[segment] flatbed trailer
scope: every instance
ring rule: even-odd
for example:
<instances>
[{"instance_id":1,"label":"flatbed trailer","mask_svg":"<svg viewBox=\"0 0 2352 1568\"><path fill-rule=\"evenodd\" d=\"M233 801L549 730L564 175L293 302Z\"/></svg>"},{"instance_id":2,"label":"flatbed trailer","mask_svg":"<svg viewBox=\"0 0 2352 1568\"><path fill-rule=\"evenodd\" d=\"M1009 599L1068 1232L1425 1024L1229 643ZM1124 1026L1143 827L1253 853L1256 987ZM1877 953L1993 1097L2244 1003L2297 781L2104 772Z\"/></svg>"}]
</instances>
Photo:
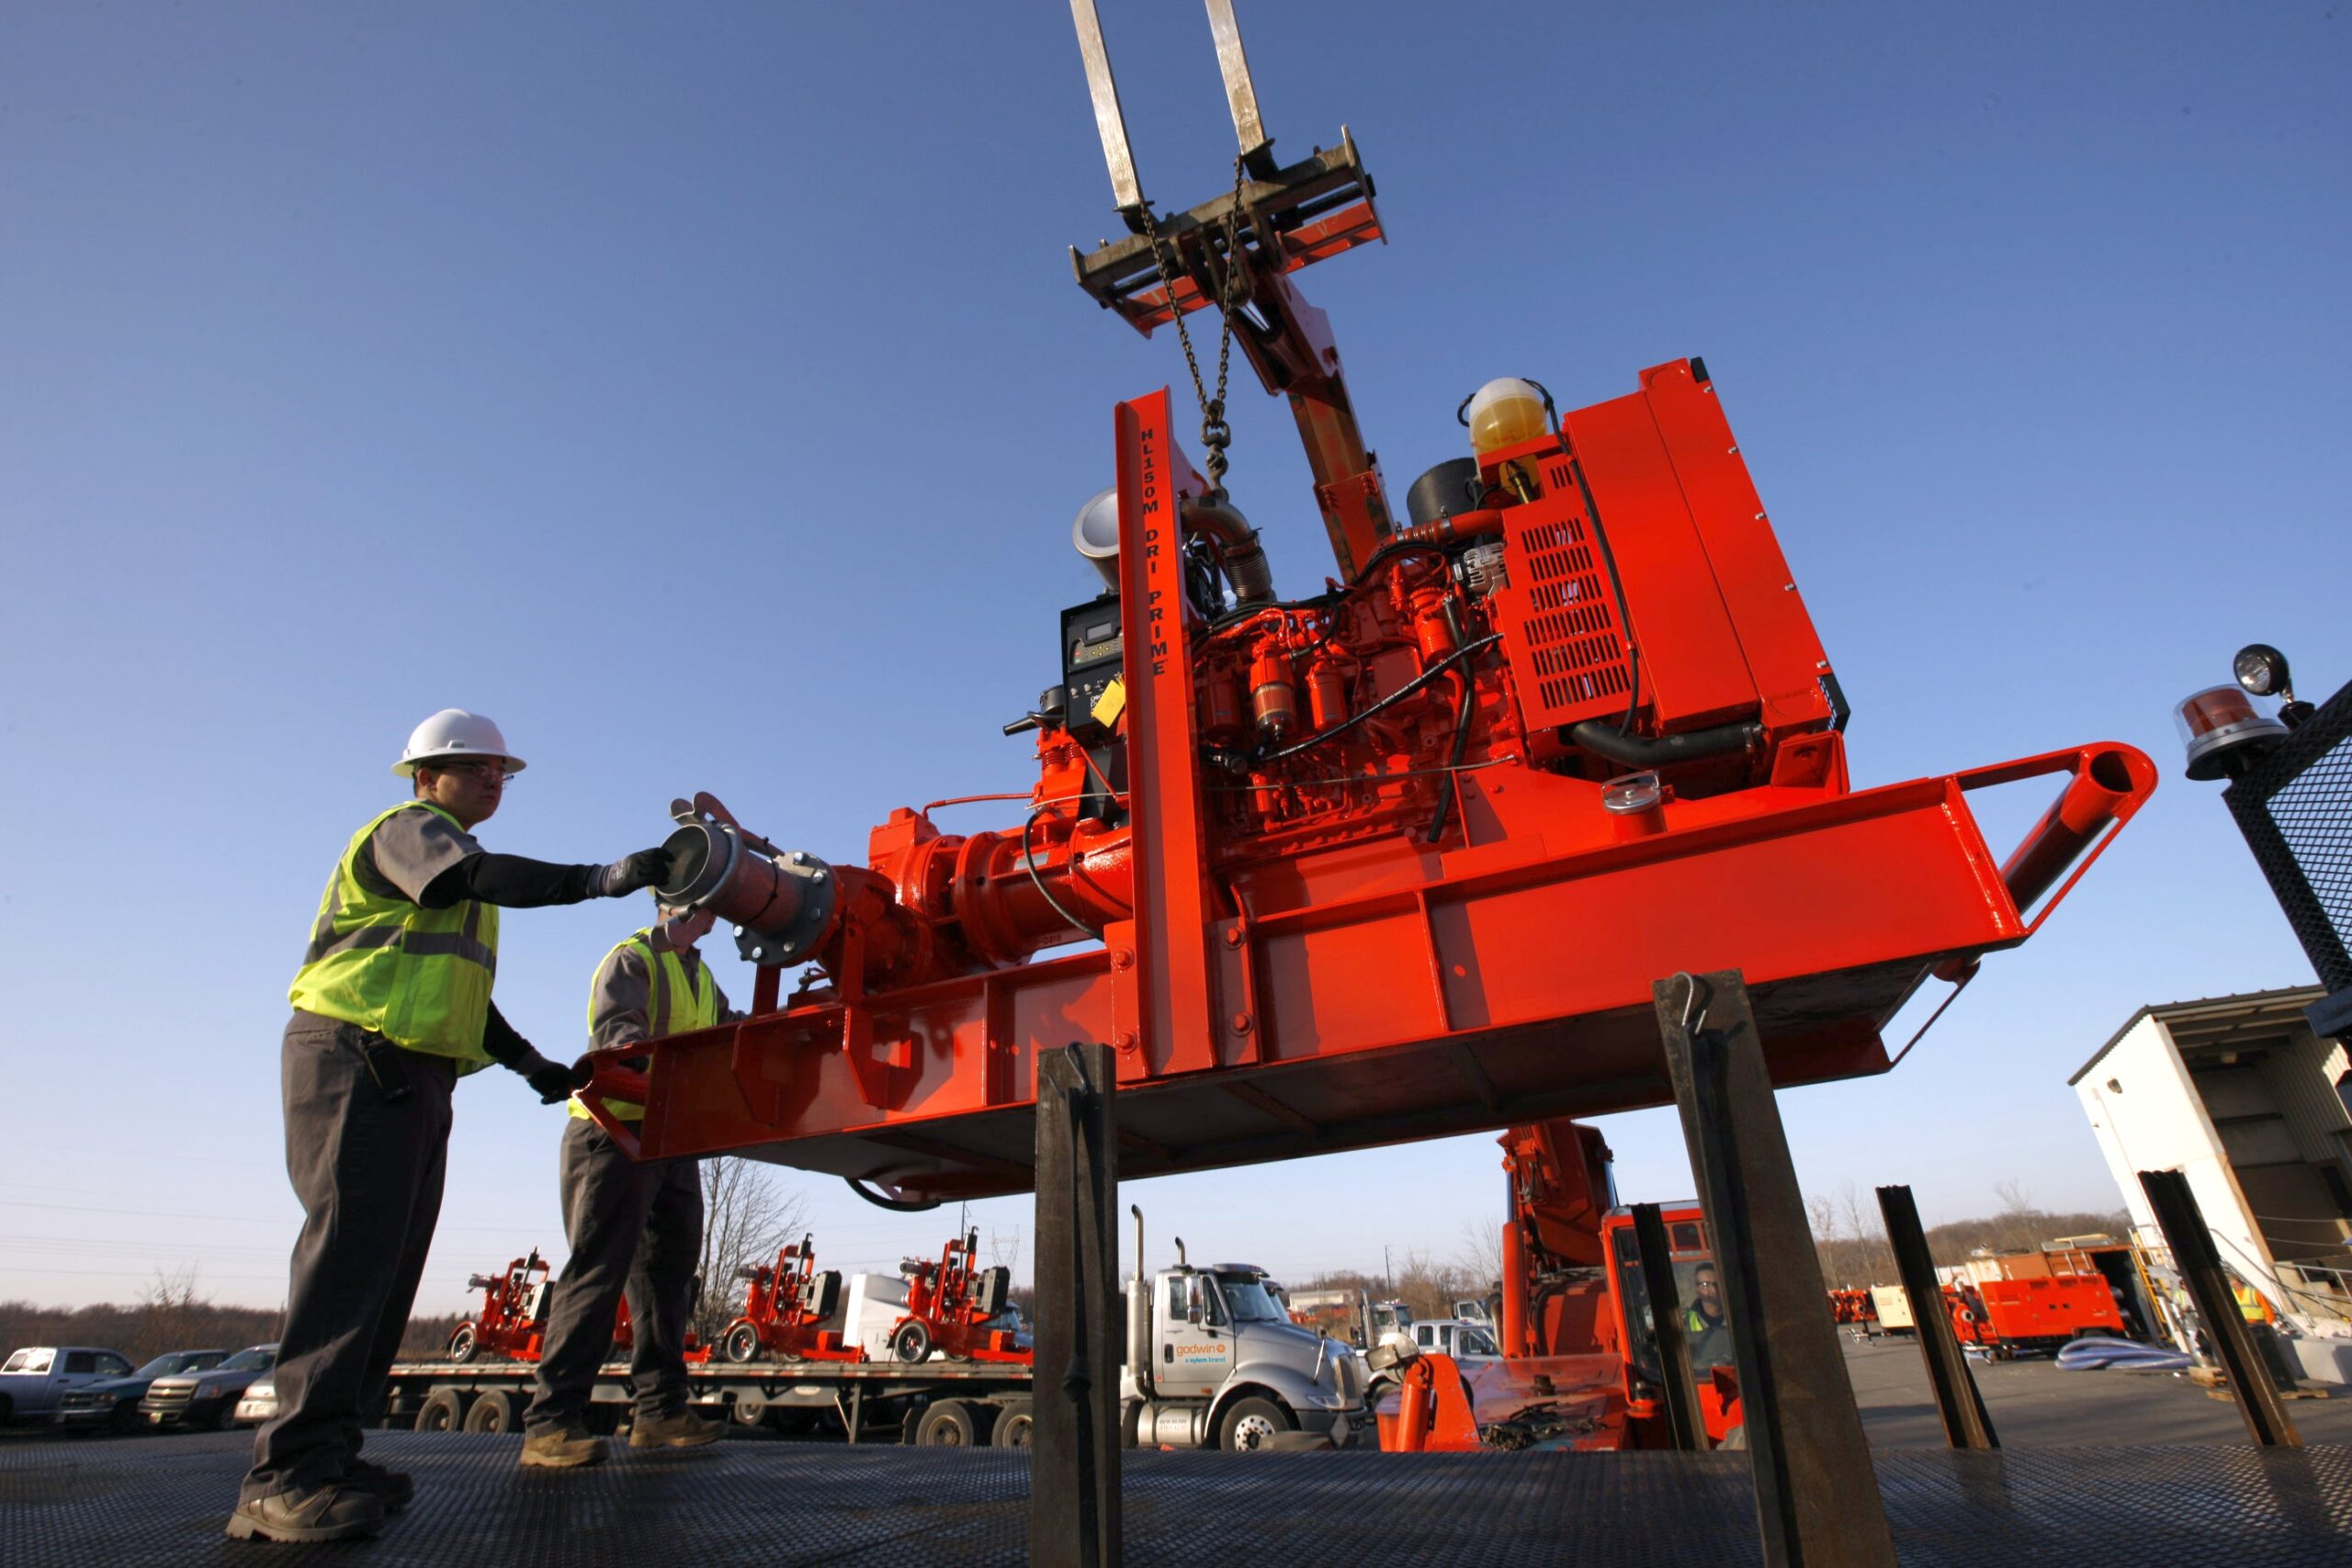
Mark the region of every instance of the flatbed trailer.
<instances>
[{"instance_id":1,"label":"flatbed trailer","mask_svg":"<svg viewBox=\"0 0 2352 1568\"><path fill-rule=\"evenodd\" d=\"M851 1443L911 1443L931 1446L1026 1447L1032 1368L1024 1364L934 1359L925 1361L690 1363L687 1373L691 1402L702 1414L722 1416L738 1424L838 1434ZM391 1371L383 1426L424 1431L517 1432L536 1382L536 1363L505 1360L398 1362ZM635 1394L625 1362L610 1362L599 1371L591 1393L590 1424L608 1432L623 1420Z\"/></svg>"}]
</instances>

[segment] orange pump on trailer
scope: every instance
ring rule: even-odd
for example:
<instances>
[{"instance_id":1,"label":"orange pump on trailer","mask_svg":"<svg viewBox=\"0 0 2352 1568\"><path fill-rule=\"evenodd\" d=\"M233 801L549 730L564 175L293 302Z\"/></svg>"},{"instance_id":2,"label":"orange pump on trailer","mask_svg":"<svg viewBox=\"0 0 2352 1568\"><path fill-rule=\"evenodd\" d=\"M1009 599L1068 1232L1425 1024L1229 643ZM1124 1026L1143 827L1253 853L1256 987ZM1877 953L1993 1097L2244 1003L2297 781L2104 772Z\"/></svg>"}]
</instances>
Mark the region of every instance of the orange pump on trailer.
<instances>
[{"instance_id":1,"label":"orange pump on trailer","mask_svg":"<svg viewBox=\"0 0 2352 1568\"><path fill-rule=\"evenodd\" d=\"M454 1331L446 1349L449 1360L461 1363L484 1356L535 1361L539 1355L551 1269L534 1247L526 1257L514 1259L498 1275L470 1274L467 1286L483 1292L482 1307L474 1318L460 1323Z\"/></svg>"},{"instance_id":2,"label":"orange pump on trailer","mask_svg":"<svg viewBox=\"0 0 2352 1568\"><path fill-rule=\"evenodd\" d=\"M910 1258L900 1265L909 1280L906 1314L894 1324L888 1339L893 1357L899 1361L922 1362L936 1349L952 1359L1028 1364L1033 1351L1019 1344L1015 1332L989 1326L1006 1308L1010 1269L1003 1267L976 1269L977 1232L949 1239L938 1262Z\"/></svg>"},{"instance_id":3,"label":"orange pump on trailer","mask_svg":"<svg viewBox=\"0 0 2352 1568\"><path fill-rule=\"evenodd\" d=\"M482 1308L474 1318L460 1323L453 1332L446 1351L449 1361L465 1363L485 1356L536 1362L542 1353L551 1268L534 1248L526 1257L514 1260L498 1275L469 1275L469 1288L483 1292ZM616 1303L613 1345L614 1353L625 1356L633 1347L633 1328L625 1297ZM709 1360L710 1351L689 1329L685 1336L684 1360L698 1363Z\"/></svg>"},{"instance_id":4,"label":"orange pump on trailer","mask_svg":"<svg viewBox=\"0 0 2352 1568\"><path fill-rule=\"evenodd\" d=\"M837 865L761 839L707 794L676 804L669 898L717 909L762 975L747 1020L599 1055L586 1100L616 1139L645 1158L734 1152L842 1176L884 1202L917 1205L1030 1189L1037 1052L1085 1039L1115 1046L1121 1176L1212 1168L1668 1102L1651 982L1677 971L1743 970L1771 1077L1784 1085L1885 1071L1882 1028L1931 976L1965 984L1982 957L2028 938L2155 785L2144 755L2108 742L1859 792L1849 786L1840 692L1703 363L1681 358L1646 369L1625 396L1560 412L1540 389L1488 397L1470 454L1425 474L1399 526L1355 417L1329 328L1290 275L1384 234L1353 140L1277 167L1245 74L1228 74L1244 154L1235 192L1163 219L1144 208L1100 51L1089 73L1131 235L1072 259L1087 292L1146 333L1198 309L1218 308L1259 378L1296 416L1336 575L1279 595L1250 522L1187 457L1164 389L1116 407L1114 496L1079 525L1107 591L1062 612L1056 684L1007 730L1034 731L1038 776L1017 824L958 835L904 807L872 830L864 865ZM1985 841L1968 807L1972 790L2040 777L2058 781L2049 813L2006 854ZM610 1117L606 1100L645 1104L642 1124ZM804 964L799 990L781 998L781 969ZM1429 389L1433 413L1461 389Z\"/></svg>"},{"instance_id":5,"label":"orange pump on trailer","mask_svg":"<svg viewBox=\"0 0 2352 1568\"><path fill-rule=\"evenodd\" d=\"M854 1362L865 1359L861 1348L844 1344L842 1333L819 1327L839 1309L842 1280L837 1271L815 1272L812 1236L782 1247L775 1265L743 1265L736 1269L736 1278L746 1281L745 1313L729 1324L718 1341L727 1359L741 1365L769 1355L785 1361L820 1360Z\"/></svg>"}]
</instances>

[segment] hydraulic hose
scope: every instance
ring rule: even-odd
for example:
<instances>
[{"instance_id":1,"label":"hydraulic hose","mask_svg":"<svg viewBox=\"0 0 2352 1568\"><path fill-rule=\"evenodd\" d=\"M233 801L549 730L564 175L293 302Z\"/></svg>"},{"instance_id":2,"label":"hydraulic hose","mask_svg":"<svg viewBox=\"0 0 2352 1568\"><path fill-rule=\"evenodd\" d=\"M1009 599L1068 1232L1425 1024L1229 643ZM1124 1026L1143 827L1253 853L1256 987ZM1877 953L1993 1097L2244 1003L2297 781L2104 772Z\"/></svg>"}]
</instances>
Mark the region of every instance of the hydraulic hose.
<instances>
[{"instance_id":1,"label":"hydraulic hose","mask_svg":"<svg viewBox=\"0 0 2352 1568\"><path fill-rule=\"evenodd\" d=\"M1762 740L1763 727L1752 721L1737 721L1699 730L1651 739L1634 736L1600 720L1587 720L1570 727L1568 735L1575 743L1607 759L1638 768L1653 768L1710 758L1745 750Z\"/></svg>"},{"instance_id":2,"label":"hydraulic hose","mask_svg":"<svg viewBox=\"0 0 2352 1568\"><path fill-rule=\"evenodd\" d=\"M920 1213L936 1209L941 1206L940 1200L912 1200L888 1197L854 1178L843 1177L844 1181L854 1192L874 1205L896 1213Z\"/></svg>"}]
</instances>

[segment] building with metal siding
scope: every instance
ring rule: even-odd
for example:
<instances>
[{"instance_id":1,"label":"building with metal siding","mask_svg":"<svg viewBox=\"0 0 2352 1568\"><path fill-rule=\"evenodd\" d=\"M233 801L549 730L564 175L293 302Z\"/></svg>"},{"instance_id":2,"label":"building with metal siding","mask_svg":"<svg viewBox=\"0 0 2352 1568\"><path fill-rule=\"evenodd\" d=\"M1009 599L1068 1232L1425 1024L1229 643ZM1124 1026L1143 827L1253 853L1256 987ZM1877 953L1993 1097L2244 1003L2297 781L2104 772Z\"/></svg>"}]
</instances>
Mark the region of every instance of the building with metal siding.
<instances>
[{"instance_id":1,"label":"building with metal siding","mask_svg":"<svg viewBox=\"0 0 2352 1568\"><path fill-rule=\"evenodd\" d=\"M2070 1078L2133 1220L2135 1242L2160 1250L2164 1243L2138 1179L2139 1171L2177 1168L2186 1175L2224 1262L2307 1337L2297 1347L2309 1374L2352 1382L2352 1118L2344 1097L2352 1066L2344 1043L2313 1035L2302 1010L2324 994L2319 987L2301 987L2142 1008Z\"/></svg>"}]
</instances>

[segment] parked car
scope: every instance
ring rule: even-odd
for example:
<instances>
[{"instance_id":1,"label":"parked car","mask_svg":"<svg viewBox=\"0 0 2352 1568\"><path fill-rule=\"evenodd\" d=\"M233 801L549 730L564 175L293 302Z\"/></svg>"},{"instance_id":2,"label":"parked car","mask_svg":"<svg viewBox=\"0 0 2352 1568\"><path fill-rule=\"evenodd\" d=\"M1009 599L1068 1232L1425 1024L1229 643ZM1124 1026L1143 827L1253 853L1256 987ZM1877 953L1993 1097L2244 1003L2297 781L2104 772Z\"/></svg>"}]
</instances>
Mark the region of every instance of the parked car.
<instances>
[{"instance_id":1,"label":"parked car","mask_svg":"<svg viewBox=\"0 0 2352 1568\"><path fill-rule=\"evenodd\" d=\"M274 1366L277 1347L275 1343L248 1348L206 1371L155 1379L139 1407L153 1427L165 1428L178 1426L205 1429L225 1430L234 1425L236 1405L249 1385Z\"/></svg>"},{"instance_id":2,"label":"parked car","mask_svg":"<svg viewBox=\"0 0 2352 1568\"><path fill-rule=\"evenodd\" d=\"M0 1425L11 1421L51 1416L67 1391L132 1372L131 1361L117 1350L85 1347L39 1347L16 1349L0 1367Z\"/></svg>"},{"instance_id":3,"label":"parked car","mask_svg":"<svg viewBox=\"0 0 2352 1568\"><path fill-rule=\"evenodd\" d=\"M273 1375L258 1379L249 1384L237 1403L233 1420L239 1426L266 1422L277 1413L277 1402Z\"/></svg>"},{"instance_id":4,"label":"parked car","mask_svg":"<svg viewBox=\"0 0 2352 1568\"><path fill-rule=\"evenodd\" d=\"M205 1371L228 1359L229 1350L216 1349L173 1351L158 1357L127 1376L100 1380L66 1392L60 1400L53 1419L60 1427L85 1433L102 1429L123 1433L140 1429L146 1424L139 1404L158 1377Z\"/></svg>"}]
</instances>

